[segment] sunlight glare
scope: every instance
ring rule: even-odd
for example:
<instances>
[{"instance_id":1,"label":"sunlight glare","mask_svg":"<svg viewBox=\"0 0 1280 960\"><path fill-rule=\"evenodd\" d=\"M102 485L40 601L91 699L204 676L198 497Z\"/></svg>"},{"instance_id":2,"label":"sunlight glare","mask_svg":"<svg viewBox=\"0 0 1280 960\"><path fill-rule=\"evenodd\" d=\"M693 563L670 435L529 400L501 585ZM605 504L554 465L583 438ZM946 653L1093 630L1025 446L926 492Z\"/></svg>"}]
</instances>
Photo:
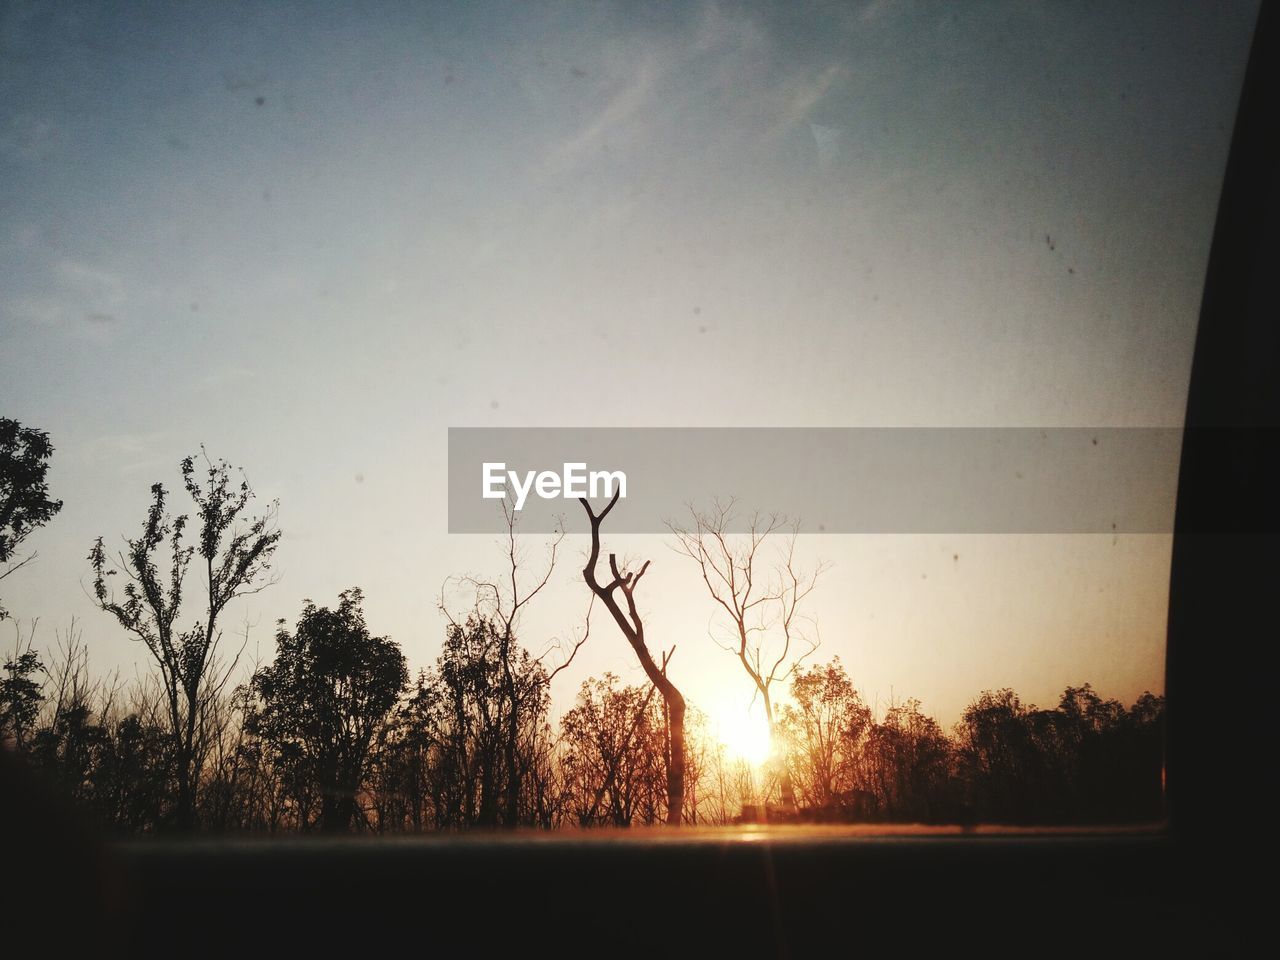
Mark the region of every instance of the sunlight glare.
<instances>
[{"instance_id":1,"label":"sunlight glare","mask_svg":"<svg viewBox=\"0 0 1280 960\"><path fill-rule=\"evenodd\" d=\"M730 757L744 760L754 766L762 765L770 756L770 741L768 725L761 711L736 710L723 713L718 726L718 735Z\"/></svg>"}]
</instances>

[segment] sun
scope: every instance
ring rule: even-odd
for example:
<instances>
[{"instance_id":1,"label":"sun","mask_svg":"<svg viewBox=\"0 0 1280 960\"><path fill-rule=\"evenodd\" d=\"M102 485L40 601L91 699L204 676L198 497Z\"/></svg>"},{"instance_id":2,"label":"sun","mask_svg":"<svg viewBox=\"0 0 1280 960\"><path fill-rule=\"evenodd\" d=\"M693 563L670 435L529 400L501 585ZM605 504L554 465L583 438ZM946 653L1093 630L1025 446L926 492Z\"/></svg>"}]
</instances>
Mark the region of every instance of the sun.
<instances>
[{"instance_id":1,"label":"sun","mask_svg":"<svg viewBox=\"0 0 1280 960\"><path fill-rule=\"evenodd\" d=\"M761 765L770 757L771 747L768 725L761 711L737 710L726 710L720 715L716 732L731 758L744 760L755 767Z\"/></svg>"}]
</instances>

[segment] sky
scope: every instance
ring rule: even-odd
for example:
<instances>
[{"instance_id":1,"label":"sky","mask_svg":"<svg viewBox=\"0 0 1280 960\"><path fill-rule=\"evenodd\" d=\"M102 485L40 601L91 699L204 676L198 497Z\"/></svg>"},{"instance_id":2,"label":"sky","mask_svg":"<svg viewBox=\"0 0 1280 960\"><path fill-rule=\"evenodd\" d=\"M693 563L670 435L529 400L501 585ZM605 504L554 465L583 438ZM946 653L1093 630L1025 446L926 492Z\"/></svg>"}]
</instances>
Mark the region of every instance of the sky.
<instances>
[{"instance_id":1,"label":"sky","mask_svg":"<svg viewBox=\"0 0 1280 960\"><path fill-rule=\"evenodd\" d=\"M40 557L4 583L4 604L45 650L76 621L96 672L145 673L146 653L90 602L87 555L94 538L137 535L156 480L180 492L179 461L200 447L243 467L261 502L280 499L279 583L228 611L226 645L248 624L248 656L270 660L275 622L359 584L371 629L400 641L414 669L433 663L445 626L437 605L449 576L498 574L503 556L493 537L446 533L446 430L462 426L1178 426L1182 423L1203 273L1257 3L750 3L600 4L0 4L0 414L49 431L55 448L48 484L64 509L28 542ZM1163 688L1169 535L803 535L800 562L828 566L807 608L821 636L820 661L838 655L870 704L912 698L947 725L980 690L1012 686L1028 701L1051 706L1068 683L1127 700ZM731 725L749 707L750 684L712 639L715 612L694 567L661 536L615 537L605 548L655 561L639 596L654 647L677 647L670 671L689 699ZM579 574L586 543L572 538L521 630L534 652L581 629L588 594ZM586 677L610 670L632 683L643 677L622 637L597 619L588 643L552 693L561 711ZM535 565L542 538L523 545Z\"/></svg>"}]
</instances>

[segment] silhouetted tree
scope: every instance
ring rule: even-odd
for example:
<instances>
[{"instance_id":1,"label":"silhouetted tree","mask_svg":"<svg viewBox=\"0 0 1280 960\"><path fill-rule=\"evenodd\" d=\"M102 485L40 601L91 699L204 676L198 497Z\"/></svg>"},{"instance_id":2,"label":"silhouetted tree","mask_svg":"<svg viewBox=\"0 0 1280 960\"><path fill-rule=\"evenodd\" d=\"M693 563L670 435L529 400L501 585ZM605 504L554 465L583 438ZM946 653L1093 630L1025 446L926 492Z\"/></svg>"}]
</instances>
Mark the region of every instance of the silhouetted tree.
<instances>
[{"instance_id":1,"label":"silhouetted tree","mask_svg":"<svg viewBox=\"0 0 1280 960\"><path fill-rule=\"evenodd\" d=\"M263 579L282 533L275 527L276 503L241 527L237 524L253 496L246 478L235 484L227 461L213 463L205 456L204 482L200 482L194 457L186 457L180 465L185 487L195 505L198 524L195 546L185 543L187 515L172 516L166 511L167 492L160 482L151 486L152 500L140 537L126 540L127 550L111 565L101 536L90 552L96 602L147 648L159 671L166 700L169 734L173 742L177 795L176 818L179 828L194 827L203 747L202 711L209 696L219 696L235 662L212 684L210 671L221 635L218 622L227 605L238 597L258 592L273 581ZM177 627L187 569L196 555L206 590L203 618L184 631ZM122 602L108 588L108 580L122 571L127 579ZM156 563L159 559L167 566L163 573Z\"/></svg>"},{"instance_id":2,"label":"silhouetted tree","mask_svg":"<svg viewBox=\"0 0 1280 960\"><path fill-rule=\"evenodd\" d=\"M1145 693L1128 712L1120 701L1102 699L1088 683L1081 687L1067 687L1055 711L1044 711L1052 716L1053 741L1041 743L1043 752L1052 752L1056 776L1048 786L1052 800L1040 803L1041 815L1068 822L1103 822L1158 819L1162 814L1161 782L1163 718L1163 699Z\"/></svg>"},{"instance_id":3,"label":"silhouetted tree","mask_svg":"<svg viewBox=\"0 0 1280 960\"><path fill-rule=\"evenodd\" d=\"M1119 798L1111 818L1117 822L1161 820L1165 815L1164 775L1165 755L1165 698L1144 691L1124 718L1116 751L1122 757L1117 764L1122 771L1115 780L1119 788Z\"/></svg>"},{"instance_id":4,"label":"silhouetted tree","mask_svg":"<svg viewBox=\"0 0 1280 960\"><path fill-rule=\"evenodd\" d=\"M620 686L617 676L606 672L603 678L583 681L575 706L561 718L564 778L569 810L579 826L606 824L629 827L636 818L645 824L657 821L659 809L666 808L662 715L654 686Z\"/></svg>"},{"instance_id":5,"label":"silhouetted tree","mask_svg":"<svg viewBox=\"0 0 1280 960\"><path fill-rule=\"evenodd\" d=\"M778 734L774 697L774 683L784 683L818 645L816 636L810 637L798 613L800 605L812 591L823 569L821 565L811 574L801 573L795 566L794 553L799 527L776 514L751 516L745 535L737 536L730 532L735 518L736 501L716 502L709 511L690 510L690 525L668 523L677 540L678 549L697 563L707 591L729 620L729 637L715 639L720 646L735 657L753 684L753 696L762 699L772 747L770 770L779 780L784 806L794 810L795 800L787 763L778 754ZM759 555L771 535L785 530L789 533L773 568Z\"/></svg>"},{"instance_id":6,"label":"silhouetted tree","mask_svg":"<svg viewBox=\"0 0 1280 960\"><path fill-rule=\"evenodd\" d=\"M35 553L17 560L17 550L32 531L49 522L62 507L62 501L49 499L46 476L53 451L47 432L23 426L18 421L0 417L0 580L4 579L35 558ZM4 606L0 603L0 621L8 616Z\"/></svg>"},{"instance_id":7,"label":"silhouetted tree","mask_svg":"<svg viewBox=\"0 0 1280 960\"><path fill-rule=\"evenodd\" d=\"M128 702L121 703L119 684L113 680L103 682L90 677L85 646L74 623L65 634L59 634L45 682L46 697L41 714L26 744L26 756L47 780L75 802L107 832L129 834L154 831L172 804L171 743L161 720L158 691L148 683L136 686Z\"/></svg>"},{"instance_id":8,"label":"silhouetted tree","mask_svg":"<svg viewBox=\"0 0 1280 960\"><path fill-rule=\"evenodd\" d=\"M879 815L888 820L914 822L938 822L954 818L956 810L952 780L952 745L937 721L921 712L919 700L910 699L887 709L883 721L871 725L864 750L867 786L876 796Z\"/></svg>"},{"instance_id":9,"label":"silhouetted tree","mask_svg":"<svg viewBox=\"0 0 1280 960\"><path fill-rule=\"evenodd\" d=\"M171 750L161 714L149 708L150 704L139 704L133 711L118 719L103 718L103 736L90 774L93 785L95 813L105 827L119 833L132 834L153 831L163 822L165 808L170 798Z\"/></svg>"},{"instance_id":10,"label":"silhouetted tree","mask_svg":"<svg viewBox=\"0 0 1280 960\"><path fill-rule=\"evenodd\" d=\"M709 728L708 717L695 705L688 702L684 719L684 748L683 805L682 822L690 824L713 822L713 818L701 809L706 804L715 751L719 745L708 732ZM669 739L665 706L660 697L652 701L664 724L660 729L656 747L661 748ZM670 751L650 748L651 755L657 756L662 765L659 769L660 776L655 779L655 784L665 782L665 765L668 761ZM660 822L667 815L664 802L660 807L654 804L663 816L655 818L654 822ZM659 793L656 789L653 794L655 798L665 801L665 791Z\"/></svg>"},{"instance_id":11,"label":"silhouetted tree","mask_svg":"<svg viewBox=\"0 0 1280 960\"><path fill-rule=\"evenodd\" d=\"M267 812L279 810L269 794L274 782L274 766L259 742L248 732L248 716L253 706L253 695L251 681L236 686L229 695L211 698L205 711L210 743L206 758L202 789L201 816L203 828L216 832L232 830L269 830L278 827Z\"/></svg>"},{"instance_id":12,"label":"silhouetted tree","mask_svg":"<svg viewBox=\"0 0 1280 960\"><path fill-rule=\"evenodd\" d=\"M447 624L444 646L434 668L424 676L410 708L416 716L418 743L431 743L431 758L426 787L436 825L443 828L515 826L534 822L524 784L538 753L549 703L547 671L517 643L506 644L503 623L472 613L465 622ZM515 810L510 807L512 758L521 788ZM511 728L511 704L518 704L518 724Z\"/></svg>"},{"instance_id":13,"label":"silhouetted tree","mask_svg":"<svg viewBox=\"0 0 1280 960\"><path fill-rule=\"evenodd\" d=\"M1007 688L996 692L985 691L966 708L957 727L960 755L972 800L982 819L1000 822L1019 822L1028 808L1034 780L1038 778L1039 760L1025 720L1027 710L1015 692Z\"/></svg>"},{"instance_id":14,"label":"silhouetted tree","mask_svg":"<svg viewBox=\"0 0 1280 960\"><path fill-rule=\"evenodd\" d=\"M1162 780L1164 699L1144 693L1129 711L1117 700L1103 700L1087 685L1066 688L1055 709L1046 710L1024 705L1012 690L986 691L967 707L956 731L960 772L977 817L985 821L1023 823L1157 821L1163 814Z\"/></svg>"},{"instance_id":15,"label":"silhouetted tree","mask_svg":"<svg viewBox=\"0 0 1280 960\"><path fill-rule=\"evenodd\" d=\"M299 770L319 787L321 797L320 826L326 832L349 830L357 811L357 798L364 782L372 740L398 700L408 680L404 656L392 639L370 635L361 608L363 597L358 587L341 593L335 610L308 601L292 634L281 624L276 636L277 654L274 663L256 672L251 683L259 701L249 713L250 731L271 745L280 761Z\"/></svg>"},{"instance_id":16,"label":"silhouetted tree","mask_svg":"<svg viewBox=\"0 0 1280 960\"><path fill-rule=\"evenodd\" d=\"M434 744L422 708L425 703L426 672L419 670L413 690L395 709L380 731L372 749L367 782L377 830L381 832L406 830L418 833L433 825L427 800L429 776Z\"/></svg>"},{"instance_id":17,"label":"silhouetted tree","mask_svg":"<svg viewBox=\"0 0 1280 960\"><path fill-rule=\"evenodd\" d=\"M58 785L64 794L87 809L93 808L95 796L95 775L101 750L107 739L101 683L90 678L87 663L87 651L74 624L65 637L59 636L57 652L48 670L46 715L30 740L29 755L50 781Z\"/></svg>"},{"instance_id":18,"label":"silhouetted tree","mask_svg":"<svg viewBox=\"0 0 1280 960\"><path fill-rule=\"evenodd\" d=\"M44 699L42 681L35 678L43 674L45 669L38 653L31 648L35 624L24 639L19 629L13 655L3 666L4 675L0 680L0 747L9 745L18 750L22 749L28 733L34 724Z\"/></svg>"},{"instance_id":19,"label":"silhouetted tree","mask_svg":"<svg viewBox=\"0 0 1280 960\"><path fill-rule=\"evenodd\" d=\"M596 571L601 549L600 526L619 499L620 489L599 514L595 514L586 498L580 498L591 524L591 549L584 571L584 579L594 595L603 602L636 655L648 678L663 698L666 733L667 801L667 823L675 827L681 823L684 803L685 753L685 733L684 726L686 705L683 695L667 677L666 668L675 648L665 653L660 667L648 649L644 631L644 625L635 603L634 592L649 566L649 561L645 562L638 572L620 572L615 554L609 553L611 580L603 585L597 580ZM625 613L618 601L614 591L621 591L627 606Z\"/></svg>"},{"instance_id":20,"label":"silhouetted tree","mask_svg":"<svg viewBox=\"0 0 1280 960\"><path fill-rule=\"evenodd\" d=\"M558 528L547 545L545 565L530 577L522 573L523 558L518 540L516 513L508 497L501 502L507 532L504 545L505 569L501 578L488 579L474 576L455 578L474 590L470 619L487 624L496 640L495 657L500 676L499 696L506 701L499 707L505 723L497 748L506 767L502 777L504 783L503 810L500 816L487 804L482 815L485 823L515 827L522 823L523 777L531 768L521 752L526 710L533 708L535 724L540 716L536 701L545 695L547 686L555 676L568 666L586 639L587 634L569 644L568 653L560 657L561 662L547 674L543 685L530 685L519 676L528 655L515 640L526 606L547 586L554 571L563 531ZM439 606L452 628L467 631L472 628L450 612L442 590ZM540 662L551 653L550 649L536 659ZM531 696L535 703L525 702Z\"/></svg>"},{"instance_id":21,"label":"silhouetted tree","mask_svg":"<svg viewBox=\"0 0 1280 960\"><path fill-rule=\"evenodd\" d=\"M836 816L846 804L851 791L865 789L862 764L866 738L872 725L872 714L855 689L839 659L835 657L830 663L797 669L792 678L790 688L793 703L783 706L780 726L788 745L787 758L800 801L807 807Z\"/></svg>"}]
</instances>

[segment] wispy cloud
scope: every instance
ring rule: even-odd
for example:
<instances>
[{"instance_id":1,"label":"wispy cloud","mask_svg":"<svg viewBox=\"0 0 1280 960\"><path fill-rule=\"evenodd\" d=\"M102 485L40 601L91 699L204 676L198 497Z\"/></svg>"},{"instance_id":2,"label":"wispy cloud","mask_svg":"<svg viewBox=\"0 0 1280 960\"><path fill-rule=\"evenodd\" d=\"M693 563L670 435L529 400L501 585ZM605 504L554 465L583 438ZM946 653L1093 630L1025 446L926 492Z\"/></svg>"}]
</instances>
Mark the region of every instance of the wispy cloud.
<instances>
[{"instance_id":1,"label":"wispy cloud","mask_svg":"<svg viewBox=\"0 0 1280 960\"><path fill-rule=\"evenodd\" d=\"M657 57L650 55L642 60L620 90L615 93L578 131L554 147L547 158L547 166L557 172L573 167L584 157L591 155L611 140L634 118L650 100L658 79L664 68Z\"/></svg>"},{"instance_id":2,"label":"wispy cloud","mask_svg":"<svg viewBox=\"0 0 1280 960\"><path fill-rule=\"evenodd\" d=\"M615 37L580 74L596 84L602 101L576 129L550 147L545 166L554 174L576 169L596 158L605 146L619 153L656 148L676 137L687 137L692 123L703 135L703 145L711 152L732 155L770 145L808 123L815 107L846 79L847 67L818 56L794 56L793 45L762 19L708 2L681 28L657 38L644 32Z\"/></svg>"},{"instance_id":3,"label":"wispy cloud","mask_svg":"<svg viewBox=\"0 0 1280 960\"><path fill-rule=\"evenodd\" d=\"M797 124L807 121L813 109L845 74L844 66L837 64L831 64L812 73L800 72L786 79L774 93L773 115L774 123L770 133L775 136L787 132Z\"/></svg>"}]
</instances>

